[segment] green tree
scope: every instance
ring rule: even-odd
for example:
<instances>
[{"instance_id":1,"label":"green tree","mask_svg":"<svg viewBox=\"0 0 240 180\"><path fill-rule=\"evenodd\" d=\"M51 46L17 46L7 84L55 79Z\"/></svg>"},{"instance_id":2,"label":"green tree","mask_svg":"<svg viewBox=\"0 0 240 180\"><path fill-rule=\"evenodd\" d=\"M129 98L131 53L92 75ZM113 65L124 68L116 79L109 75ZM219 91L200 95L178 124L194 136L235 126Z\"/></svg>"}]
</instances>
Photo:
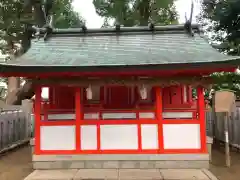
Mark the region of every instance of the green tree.
<instances>
[{"instance_id":1,"label":"green tree","mask_svg":"<svg viewBox=\"0 0 240 180\"><path fill-rule=\"evenodd\" d=\"M240 33L239 28L240 30L240 0L233 0L229 1L223 0L202 0L202 10L199 19L200 22L205 24L207 32L211 32L210 39L212 41L216 41L221 44L213 47L215 47L221 51L227 53L231 55L240 55Z\"/></svg>"},{"instance_id":2,"label":"green tree","mask_svg":"<svg viewBox=\"0 0 240 180\"><path fill-rule=\"evenodd\" d=\"M22 43L26 43L25 38L29 38L24 36L24 24L26 23L39 26L43 26L44 24L40 22L39 18L36 12L38 8L42 5L35 0L36 4L33 5L35 11L33 11L31 6L31 12L25 13L23 9L24 9L24 0L0 0L0 50L2 54L16 54L21 46L27 46ZM82 24L83 20L78 13L73 11L73 8L71 4L73 0L55 0L51 11L53 15L53 26L57 28L61 28L78 27ZM22 51L21 53L17 55L21 55Z\"/></svg>"},{"instance_id":3,"label":"green tree","mask_svg":"<svg viewBox=\"0 0 240 180\"><path fill-rule=\"evenodd\" d=\"M233 0L229 1L223 0L202 0L201 8L201 12L199 18L199 22L203 24L205 31L209 38L210 42L213 46L213 47L217 49L221 52L226 54L235 56L236 55L240 56L240 30L239 32L240 26L240 0ZM236 72L232 73L225 73L215 73L211 75L214 79L215 83L213 87L214 90L224 89L228 89L232 90L236 92L237 97L240 97L240 74Z\"/></svg>"},{"instance_id":4,"label":"green tree","mask_svg":"<svg viewBox=\"0 0 240 180\"><path fill-rule=\"evenodd\" d=\"M93 0L93 3L96 9L97 14L105 18L114 20L115 24L118 23L125 26L146 25L151 22L157 25L178 24L177 17L177 13L174 4L175 0L123 0Z\"/></svg>"},{"instance_id":5,"label":"green tree","mask_svg":"<svg viewBox=\"0 0 240 180\"><path fill-rule=\"evenodd\" d=\"M56 28L62 28L79 27L83 24L83 20L79 14L73 10L72 4L72 0L23 0L0 0L0 54L6 54L10 56L20 56L30 48L30 38L29 34L24 31L27 23L30 26L34 25L38 27L42 27L47 23L43 21L42 10L42 6L45 1L45 7L50 10L45 12L53 15L53 26ZM27 81L25 86L15 92L18 97L11 99L15 99L13 104L19 104L23 99L27 98L31 98L34 94L32 88L31 83ZM17 89L20 83L20 78L16 78L18 79L16 87ZM51 2L53 1L52 8L49 6L49 2Z\"/></svg>"}]
</instances>

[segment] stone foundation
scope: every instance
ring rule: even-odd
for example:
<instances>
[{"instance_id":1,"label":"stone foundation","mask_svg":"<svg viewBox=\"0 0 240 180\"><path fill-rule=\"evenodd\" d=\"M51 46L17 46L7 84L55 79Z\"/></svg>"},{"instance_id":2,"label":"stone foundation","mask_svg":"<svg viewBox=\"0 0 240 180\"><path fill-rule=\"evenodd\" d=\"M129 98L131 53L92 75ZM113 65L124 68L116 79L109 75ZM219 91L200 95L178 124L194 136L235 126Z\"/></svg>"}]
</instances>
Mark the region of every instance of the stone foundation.
<instances>
[{"instance_id":1,"label":"stone foundation","mask_svg":"<svg viewBox=\"0 0 240 180\"><path fill-rule=\"evenodd\" d=\"M70 169L66 170L63 169L59 170L36 170L23 180L85 180L140 180L218 180L213 174L206 169Z\"/></svg>"},{"instance_id":2,"label":"stone foundation","mask_svg":"<svg viewBox=\"0 0 240 180\"><path fill-rule=\"evenodd\" d=\"M98 155L94 154L82 155L33 155L33 168L41 170L48 169L180 169L178 168L187 169L200 169L204 168L209 169L209 154L104 154ZM34 147L34 140L31 140L32 150ZM209 144L207 148L211 148Z\"/></svg>"}]
</instances>

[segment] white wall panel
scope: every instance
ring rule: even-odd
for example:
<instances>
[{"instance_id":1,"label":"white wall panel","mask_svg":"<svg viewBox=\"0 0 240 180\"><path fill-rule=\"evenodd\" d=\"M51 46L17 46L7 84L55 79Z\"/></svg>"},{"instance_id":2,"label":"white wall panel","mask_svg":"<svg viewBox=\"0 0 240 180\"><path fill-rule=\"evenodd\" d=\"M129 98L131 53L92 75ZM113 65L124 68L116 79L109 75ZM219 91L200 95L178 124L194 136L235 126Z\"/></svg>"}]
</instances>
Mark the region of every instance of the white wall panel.
<instances>
[{"instance_id":1,"label":"white wall panel","mask_svg":"<svg viewBox=\"0 0 240 180\"><path fill-rule=\"evenodd\" d=\"M41 126L40 133L40 144L41 150L74 150L75 148L75 126Z\"/></svg>"},{"instance_id":2,"label":"white wall panel","mask_svg":"<svg viewBox=\"0 0 240 180\"><path fill-rule=\"evenodd\" d=\"M84 115L84 119L90 119L88 120L93 119L99 119L99 113L85 113Z\"/></svg>"},{"instance_id":3,"label":"white wall panel","mask_svg":"<svg viewBox=\"0 0 240 180\"><path fill-rule=\"evenodd\" d=\"M146 125L141 125L142 144L142 149L158 149L158 129L156 124L150 124L152 125L144 124Z\"/></svg>"},{"instance_id":4,"label":"white wall panel","mask_svg":"<svg viewBox=\"0 0 240 180\"><path fill-rule=\"evenodd\" d=\"M75 114L49 114L48 117L49 120L75 120Z\"/></svg>"},{"instance_id":5,"label":"white wall panel","mask_svg":"<svg viewBox=\"0 0 240 180\"><path fill-rule=\"evenodd\" d=\"M200 139L200 125L198 124L164 124L163 127L164 148L165 149L200 149L201 144Z\"/></svg>"},{"instance_id":6,"label":"white wall panel","mask_svg":"<svg viewBox=\"0 0 240 180\"><path fill-rule=\"evenodd\" d=\"M162 117L165 118L173 118L171 119L180 118L186 118L186 119L194 117L193 116L193 112L163 112Z\"/></svg>"},{"instance_id":7,"label":"white wall panel","mask_svg":"<svg viewBox=\"0 0 240 180\"><path fill-rule=\"evenodd\" d=\"M102 125L100 126L100 130L101 138L100 136L101 142L101 149L107 149L111 150L118 149L138 149L138 140L137 125Z\"/></svg>"},{"instance_id":8,"label":"white wall panel","mask_svg":"<svg viewBox=\"0 0 240 180\"><path fill-rule=\"evenodd\" d=\"M103 119L136 119L136 113L103 113L102 116Z\"/></svg>"},{"instance_id":9,"label":"white wall panel","mask_svg":"<svg viewBox=\"0 0 240 180\"><path fill-rule=\"evenodd\" d=\"M83 125L85 126L81 126L81 149L84 150L96 150L97 148L97 129L96 125Z\"/></svg>"},{"instance_id":10,"label":"white wall panel","mask_svg":"<svg viewBox=\"0 0 240 180\"><path fill-rule=\"evenodd\" d=\"M139 113L139 118L142 119L146 118L147 119L154 119L155 117L155 113L151 112L143 112Z\"/></svg>"}]
</instances>

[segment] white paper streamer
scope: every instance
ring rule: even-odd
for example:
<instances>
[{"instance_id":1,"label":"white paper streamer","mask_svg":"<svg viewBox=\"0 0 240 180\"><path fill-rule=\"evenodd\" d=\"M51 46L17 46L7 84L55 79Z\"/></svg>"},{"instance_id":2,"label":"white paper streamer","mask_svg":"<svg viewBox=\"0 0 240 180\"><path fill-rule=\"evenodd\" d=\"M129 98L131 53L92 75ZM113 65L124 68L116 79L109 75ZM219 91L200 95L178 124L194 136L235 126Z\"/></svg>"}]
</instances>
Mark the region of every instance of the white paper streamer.
<instances>
[{"instance_id":1,"label":"white paper streamer","mask_svg":"<svg viewBox=\"0 0 240 180\"><path fill-rule=\"evenodd\" d=\"M86 90L86 95L88 100L91 100L93 97L92 88L90 84L89 86Z\"/></svg>"},{"instance_id":2,"label":"white paper streamer","mask_svg":"<svg viewBox=\"0 0 240 180\"><path fill-rule=\"evenodd\" d=\"M139 89L139 92L141 99L145 99L143 100L147 99L147 90L145 86L146 85L142 85Z\"/></svg>"}]
</instances>

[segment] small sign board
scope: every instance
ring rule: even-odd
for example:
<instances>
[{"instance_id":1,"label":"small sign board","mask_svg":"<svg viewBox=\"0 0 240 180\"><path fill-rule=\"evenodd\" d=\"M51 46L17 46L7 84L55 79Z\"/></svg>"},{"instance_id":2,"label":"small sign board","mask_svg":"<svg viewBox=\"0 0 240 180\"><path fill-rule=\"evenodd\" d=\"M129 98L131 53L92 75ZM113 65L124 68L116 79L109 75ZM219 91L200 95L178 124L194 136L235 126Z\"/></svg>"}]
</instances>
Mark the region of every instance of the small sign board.
<instances>
[{"instance_id":1,"label":"small sign board","mask_svg":"<svg viewBox=\"0 0 240 180\"><path fill-rule=\"evenodd\" d=\"M214 102L215 107L213 108L215 108L215 112L226 112L230 113L234 111L236 106L235 103L236 98L234 92L229 90L219 90L221 91L216 91L215 94L215 98L214 96L215 104Z\"/></svg>"}]
</instances>

